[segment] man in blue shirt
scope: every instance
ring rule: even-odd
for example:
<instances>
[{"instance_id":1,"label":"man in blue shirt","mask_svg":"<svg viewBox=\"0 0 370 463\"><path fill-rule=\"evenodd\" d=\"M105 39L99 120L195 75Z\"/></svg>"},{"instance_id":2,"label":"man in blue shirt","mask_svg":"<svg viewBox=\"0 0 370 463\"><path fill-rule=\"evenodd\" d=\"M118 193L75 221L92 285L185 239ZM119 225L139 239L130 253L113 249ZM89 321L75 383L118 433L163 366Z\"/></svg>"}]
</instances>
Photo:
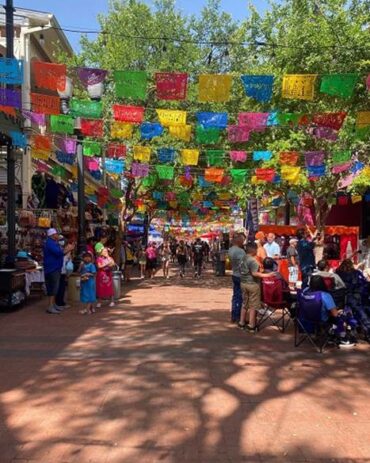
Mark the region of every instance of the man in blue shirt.
<instances>
[{"instance_id":1,"label":"man in blue shirt","mask_svg":"<svg viewBox=\"0 0 370 463\"><path fill-rule=\"evenodd\" d=\"M267 236L267 243L264 244L264 248L268 257L273 259L277 259L280 258L281 252L280 246L278 244L275 240L275 234L270 232Z\"/></svg>"}]
</instances>

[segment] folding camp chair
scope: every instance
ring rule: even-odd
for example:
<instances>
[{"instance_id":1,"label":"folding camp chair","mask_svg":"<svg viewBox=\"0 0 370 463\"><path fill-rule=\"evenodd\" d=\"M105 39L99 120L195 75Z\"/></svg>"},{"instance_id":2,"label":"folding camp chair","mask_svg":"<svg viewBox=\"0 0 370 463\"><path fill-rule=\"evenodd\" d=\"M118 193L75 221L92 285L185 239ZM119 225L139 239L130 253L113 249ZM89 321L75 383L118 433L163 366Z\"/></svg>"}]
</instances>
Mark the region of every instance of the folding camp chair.
<instances>
[{"instance_id":1,"label":"folding camp chair","mask_svg":"<svg viewBox=\"0 0 370 463\"><path fill-rule=\"evenodd\" d=\"M321 320L322 303L321 292L316 292L303 291L298 294L297 315L295 319L295 347L299 347L307 338L316 349L322 354L324 348L330 339L330 335L329 331L330 327L329 323Z\"/></svg>"},{"instance_id":2,"label":"folding camp chair","mask_svg":"<svg viewBox=\"0 0 370 463\"><path fill-rule=\"evenodd\" d=\"M257 323L257 329L261 330L264 325L269 321L281 331L284 332L288 325L290 320L290 313L287 306L288 306L287 302L284 297L283 284L282 280L275 277L265 278L262 281L262 300L263 306L261 310L259 311L260 317ZM286 324L286 317L288 317L288 320Z\"/></svg>"}]
</instances>

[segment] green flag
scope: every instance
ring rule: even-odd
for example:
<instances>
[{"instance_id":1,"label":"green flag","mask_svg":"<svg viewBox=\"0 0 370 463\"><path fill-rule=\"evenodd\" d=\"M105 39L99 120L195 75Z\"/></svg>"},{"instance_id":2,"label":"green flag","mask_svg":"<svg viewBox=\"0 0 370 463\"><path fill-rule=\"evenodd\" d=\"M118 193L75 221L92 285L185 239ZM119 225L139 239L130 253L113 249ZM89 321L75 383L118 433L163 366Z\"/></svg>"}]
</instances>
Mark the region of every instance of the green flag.
<instances>
[{"instance_id":1,"label":"green flag","mask_svg":"<svg viewBox=\"0 0 370 463\"><path fill-rule=\"evenodd\" d=\"M60 133L72 135L74 132L74 119L72 116L66 115L51 115L50 118L50 123L51 131L56 133Z\"/></svg>"},{"instance_id":2,"label":"green flag","mask_svg":"<svg viewBox=\"0 0 370 463\"><path fill-rule=\"evenodd\" d=\"M114 71L114 77L116 93L116 97L138 99L142 100L146 99L147 93L147 73L144 71Z\"/></svg>"},{"instance_id":3,"label":"green flag","mask_svg":"<svg viewBox=\"0 0 370 463\"><path fill-rule=\"evenodd\" d=\"M247 175L248 171L247 169L230 169L230 173L233 181L233 183L244 183Z\"/></svg>"},{"instance_id":4,"label":"green flag","mask_svg":"<svg viewBox=\"0 0 370 463\"><path fill-rule=\"evenodd\" d=\"M84 141L83 144L83 155L88 156L100 156L101 154L102 146L100 142L90 141Z\"/></svg>"},{"instance_id":5,"label":"green flag","mask_svg":"<svg viewBox=\"0 0 370 463\"><path fill-rule=\"evenodd\" d=\"M290 125L297 125L300 118L301 118L302 114L298 113L278 113L277 116L278 124L283 126Z\"/></svg>"},{"instance_id":6,"label":"green flag","mask_svg":"<svg viewBox=\"0 0 370 463\"><path fill-rule=\"evenodd\" d=\"M70 105L70 110L72 115L76 117L93 118L97 118L95 119L101 118L103 106L101 101L89 100L83 100L72 98Z\"/></svg>"},{"instance_id":7,"label":"green flag","mask_svg":"<svg viewBox=\"0 0 370 463\"><path fill-rule=\"evenodd\" d=\"M66 169L61 166L57 165L54 165L51 172L54 176L59 177L65 177L66 175Z\"/></svg>"},{"instance_id":8,"label":"green flag","mask_svg":"<svg viewBox=\"0 0 370 463\"><path fill-rule=\"evenodd\" d=\"M156 176L152 174L149 174L148 176L144 178L142 182L142 186L146 188L150 188L154 186L156 183Z\"/></svg>"},{"instance_id":9,"label":"green flag","mask_svg":"<svg viewBox=\"0 0 370 463\"><path fill-rule=\"evenodd\" d=\"M172 180L174 177L174 168L173 166L157 165L155 166L159 179L164 180Z\"/></svg>"},{"instance_id":10,"label":"green flag","mask_svg":"<svg viewBox=\"0 0 370 463\"><path fill-rule=\"evenodd\" d=\"M208 163L211 166L221 166L224 164L224 160L225 154L224 150L207 150L206 152Z\"/></svg>"},{"instance_id":11,"label":"green flag","mask_svg":"<svg viewBox=\"0 0 370 463\"><path fill-rule=\"evenodd\" d=\"M196 142L202 144L214 144L219 142L220 136L220 129L214 128L205 128L199 125L196 128Z\"/></svg>"},{"instance_id":12,"label":"green flag","mask_svg":"<svg viewBox=\"0 0 370 463\"><path fill-rule=\"evenodd\" d=\"M333 164L340 164L345 163L351 160L351 151L349 150L340 150L342 151L337 151L332 154L332 160Z\"/></svg>"},{"instance_id":13,"label":"green flag","mask_svg":"<svg viewBox=\"0 0 370 463\"><path fill-rule=\"evenodd\" d=\"M338 96L344 98L350 98L352 95L356 84L358 80L359 76L358 74L333 74L329 75L323 75L321 79L320 92L325 93L332 96Z\"/></svg>"}]
</instances>

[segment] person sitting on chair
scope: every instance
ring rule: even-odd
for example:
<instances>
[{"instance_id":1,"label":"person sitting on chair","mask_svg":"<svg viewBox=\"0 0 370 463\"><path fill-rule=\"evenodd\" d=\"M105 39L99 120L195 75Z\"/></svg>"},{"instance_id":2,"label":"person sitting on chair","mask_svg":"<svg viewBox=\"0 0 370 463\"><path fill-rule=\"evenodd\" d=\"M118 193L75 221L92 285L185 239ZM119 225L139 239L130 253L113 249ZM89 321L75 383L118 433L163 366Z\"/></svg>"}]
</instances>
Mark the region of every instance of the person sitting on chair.
<instances>
[{"instance_id":1,"label":"person sitting on chair","mask_svg":"<svg viewBox=\"0 0 370 463\"><path fill-rule=\"evenodd\" d=\"M330 322L332 325L333 333L335 334L337 343L341 347L353 347L357 342L354 337L347 334L347 330L351 328L351 314L345 314L343 310L339 310L336 305L332 296L327 290L324 280L320 275L313 275L311 276L308 289L304 290L307 294L312 293L320 293L322 304L321 317L321 321L326 322Z\"/></svg>"},{"instance_id":2,"label":"person sitting on chair","mask_svg":"<svg viewBox=\"0 0 370 463\"><path fill-rule=\"evenodd\" d=\"M332 296L338 308L343 309L345 304L346 286L341 277L336 273L330 271L330 266L328 260L323 259L318 262L317 266L318 270L314 271L313 275L318 275L323 278L328 291Z\"/></svg>"}]
</instances>

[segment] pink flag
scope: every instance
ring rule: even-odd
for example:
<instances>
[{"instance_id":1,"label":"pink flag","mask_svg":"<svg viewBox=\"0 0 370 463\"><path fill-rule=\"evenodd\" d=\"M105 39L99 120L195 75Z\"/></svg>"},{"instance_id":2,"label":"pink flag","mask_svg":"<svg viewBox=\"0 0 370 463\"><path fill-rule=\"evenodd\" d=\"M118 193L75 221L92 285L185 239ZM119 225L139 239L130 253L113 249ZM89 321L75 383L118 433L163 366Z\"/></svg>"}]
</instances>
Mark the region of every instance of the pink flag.
<instances>
[{"instance_id":1,"label":"pink flag","mask_svg":"<svg viewBox=\"0 0 370 463\"><path fill-rule=\"evenodd\" d=\"M238 124L241 126L247 126L250 131L264 131L267 126L267 121L270 113L248 112L243 112L238 114Z\"/></svg>"},{"instance_id":2,"label":"pink flag","mask_svg":"<svg viewBox=\"0 0 370 463\"><path fill-rule=\"evenodd\" d=\"M346 163L335 165L337 166L332 167L332 173L334 174L338 174L346 171L350 168L352 163L350 162L346 162Z\"/></svg>"},{"instance_id":3,"label":"pink flag","mask_svg":"<svg viewBox=\"0 0 370 463\"><path fill-rule=\"evenodd\" d=\"M75 154L76 152L77 144L77 140L72 138L57 138L57 144L61 151L68 154Z\"/></svg>"},{"instance_id":4,"label":"pink flag","mask_svg":"<svg viewBox=\"0 0 370 463\"><path fill-rule=\"evenodd\" d=\"M144 177L148 176L149 172L149 165L147 164L142 164L135 162L133 162L131 168L131 172L134 177Z\"/></svg>"},{"instance_id":5,"label":"pink flag","mask_svg":"<svg viewBox=\"0 0 370 463\"><path fill-rule=\"evenodd\" d=\"M233 150L235 151L230 151L230 159L234 162L245 162L247 159L247 153L244 151L239 151Z\"/></svg>"},{"instance_id":6,"label":"pink flag","mask_svg":"<svg viewBox=\"0 0 370 463\"><path fill-rule=\"evenodd\" d=\"M232 125L227 127L228 135L228 140L233 143L244 142L249 140L250 128L247 126Z\"/></svg>"}]
</instances>

